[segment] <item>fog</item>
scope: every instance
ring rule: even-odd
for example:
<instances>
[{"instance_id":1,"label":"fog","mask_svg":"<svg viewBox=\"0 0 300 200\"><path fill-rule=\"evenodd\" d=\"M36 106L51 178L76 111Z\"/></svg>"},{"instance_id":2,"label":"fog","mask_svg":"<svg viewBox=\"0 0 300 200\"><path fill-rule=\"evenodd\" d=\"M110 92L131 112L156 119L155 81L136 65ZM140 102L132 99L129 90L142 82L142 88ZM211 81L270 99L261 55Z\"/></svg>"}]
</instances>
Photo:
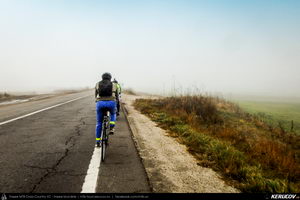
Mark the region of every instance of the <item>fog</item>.
<instances>
[{"instance_id":1,"label":"fog","mask_svg":"<svg viewBox=\"0 0 300 200\"><path fill-rule=\"evenodd\" d=\"M47 91L65 88L93 87L101 78L102 72L110 72L125 87L149 93L166 94L170 92L192 90L196 88L200 91L212 93L300 97L300 1L234 1L185 1L120 1L68 0L29 1L0 0L0 92L9 91Z\"/></svg>"}]
</instances>

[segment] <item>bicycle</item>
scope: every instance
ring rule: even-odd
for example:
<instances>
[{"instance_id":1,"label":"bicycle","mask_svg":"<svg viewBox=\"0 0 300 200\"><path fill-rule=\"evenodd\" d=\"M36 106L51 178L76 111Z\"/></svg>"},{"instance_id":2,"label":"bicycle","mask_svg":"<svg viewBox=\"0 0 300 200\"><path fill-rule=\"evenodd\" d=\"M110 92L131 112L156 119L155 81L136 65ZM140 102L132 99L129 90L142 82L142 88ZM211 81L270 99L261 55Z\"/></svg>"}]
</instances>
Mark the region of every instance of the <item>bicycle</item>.
<instances>
[{"instance_id":1,"label":"bicycle","mask_svg":"<svg viewBox=\"0 0 300 200\"><path fill-rule=\"evenodd\" d=\"M102 127L102 132L101 149L101 160L103 163L105 159L106 149L108 145L109 136L110 130L110 113L109 111L105 109L103 113L104 113L102 125L103 129Z\"/></svg>"}]
</instances>

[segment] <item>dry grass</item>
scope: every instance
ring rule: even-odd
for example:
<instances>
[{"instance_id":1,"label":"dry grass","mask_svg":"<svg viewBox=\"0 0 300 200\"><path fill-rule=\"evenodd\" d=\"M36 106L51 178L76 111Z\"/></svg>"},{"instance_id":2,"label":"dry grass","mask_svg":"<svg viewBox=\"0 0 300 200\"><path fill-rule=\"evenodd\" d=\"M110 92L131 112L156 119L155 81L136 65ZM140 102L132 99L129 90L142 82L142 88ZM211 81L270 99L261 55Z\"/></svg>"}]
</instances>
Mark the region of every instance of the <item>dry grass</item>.
<instances>
[{"instance_id":1,"label":"dry grass","mask_svg":"<svg viewBox=\"0 0 300 200\"><path fill-rule=\"evenodd\" d=\"M160 99L136 100L136 107L156 121L162 127L169 130L185 144L188 146L190 151L198 158L201 165L208 166L220 171L228 178L232 180L238 181L237 187L246 192L299 192L300 168L300 163L299 159L300 151L300 137L293 133L284 132L278 127L271 126L260 119L243 111L236 105L221 99L205 96L198 95L196 96L189 96L171 97Z\"/></svg>"},{"instance_id":2,"label":"dry grass","mask_svg":"<svg viewBox=\"0 0 300 200\"><path fill-rule=\"evenodd\" d=\"M87 87L83 87L85 88L66 89L62 89L54 90L53 93L58 94L69 94L76 93L84 91L91 90L91 88Z\"/></svg>"},{"instance_id":3,"label":"dry grass","mask_svg":"<svg viewBox=\"0 0 300 200\"><path fill-rule=\"evenodd\" d=\"M10 94L9 94L5 92L4 93L0 93L0 99L3 99L8 98L14 96Z\"/></svg>"},{"instance_id":4,"label":"dry grass","mask_svg":"<svg viewBox=\"0 0 300 200\"><path fill-rule=\"evenodd\" d=\"M36 95L17 95L11 94L4 92L2 93L0 93L0 102L10 101L16 99L27 99L32 97Z\"/></svg>"},{"instance_id":5,"label":"dry grass","mask_svg":"<svg viewBox=\"0 0 300 200\"><path fill-rule=\"evenodd\" d=\"M136 92L131 88L127 88L123 90L123 93L131 95L136 95Z\"/></svg>"}]
</instances>

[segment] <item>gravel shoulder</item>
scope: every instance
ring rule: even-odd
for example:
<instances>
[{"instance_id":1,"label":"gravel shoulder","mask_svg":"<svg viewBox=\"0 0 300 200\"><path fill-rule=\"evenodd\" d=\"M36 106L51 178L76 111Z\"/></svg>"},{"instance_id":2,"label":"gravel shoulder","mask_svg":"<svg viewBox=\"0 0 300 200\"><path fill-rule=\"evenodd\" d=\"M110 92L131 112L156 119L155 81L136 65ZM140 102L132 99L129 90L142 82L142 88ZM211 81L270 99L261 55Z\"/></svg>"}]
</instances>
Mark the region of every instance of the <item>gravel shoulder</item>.
<instances>
[{"instance_id":1,"label":"gravel shoulder","mask_svg":"<svg viewBox=\"0 0 300 200\"><path fill-rule=\"evenodd\" d=\"M179 143L164 130L160 128L146 116L142 114L133 107L132 103L138 98L152 98L147 96L123 95L122 100L129 124L132 131L137 148L144 164L149 181L153 191L159 193L163 192L182 193L238 193L239 190L228 185L221 179L221 176L211 169L202 167L197 164L197 160L188 152L186 147Z\"/></svg>"}]
</instances>

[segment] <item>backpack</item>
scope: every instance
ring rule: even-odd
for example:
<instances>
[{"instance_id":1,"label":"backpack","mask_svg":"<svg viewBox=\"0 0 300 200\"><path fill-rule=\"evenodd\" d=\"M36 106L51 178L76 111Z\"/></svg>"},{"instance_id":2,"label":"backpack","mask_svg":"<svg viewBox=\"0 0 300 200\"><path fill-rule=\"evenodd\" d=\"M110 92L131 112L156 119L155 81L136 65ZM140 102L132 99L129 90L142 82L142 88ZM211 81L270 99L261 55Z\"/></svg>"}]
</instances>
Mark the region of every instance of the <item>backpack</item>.
<instances>
[{"instance_id":1,"label":"backpack","mask_svg":"<svg viewBox=\"0 0 300 200\"><path fill-rule=\"evenodd\" d=\"M112 96L113 90L113 85L111 81L107 80L103 80L99 82L98 87L98 93L100 97L105 97Z\"/></svg>"}]
</instances>

